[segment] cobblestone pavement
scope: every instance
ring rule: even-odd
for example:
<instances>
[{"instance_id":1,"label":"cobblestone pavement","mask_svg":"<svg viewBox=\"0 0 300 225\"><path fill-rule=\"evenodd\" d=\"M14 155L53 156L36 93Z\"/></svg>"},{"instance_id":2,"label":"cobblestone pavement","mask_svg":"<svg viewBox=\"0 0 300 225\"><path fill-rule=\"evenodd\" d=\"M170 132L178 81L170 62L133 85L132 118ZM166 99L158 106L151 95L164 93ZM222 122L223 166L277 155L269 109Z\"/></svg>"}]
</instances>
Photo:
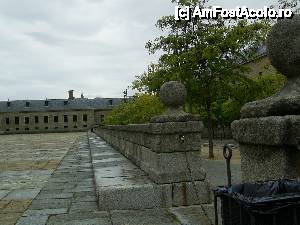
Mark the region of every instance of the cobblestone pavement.
<instances>
[{"instance_id":1,"label":"cobblestone pavement","mask_svg":"<svg viewBox=\"0 0 300 225\"><path fill-rule=\"evenodd\" d=\"M15 224L17 220L21 217L23 213L28 207L40 191L70 147L80 135L80 133L67 133L63 134L39 134L17 135L1 135L0 138L0 225L8 225Z\"/></svg>"}]
</instances>

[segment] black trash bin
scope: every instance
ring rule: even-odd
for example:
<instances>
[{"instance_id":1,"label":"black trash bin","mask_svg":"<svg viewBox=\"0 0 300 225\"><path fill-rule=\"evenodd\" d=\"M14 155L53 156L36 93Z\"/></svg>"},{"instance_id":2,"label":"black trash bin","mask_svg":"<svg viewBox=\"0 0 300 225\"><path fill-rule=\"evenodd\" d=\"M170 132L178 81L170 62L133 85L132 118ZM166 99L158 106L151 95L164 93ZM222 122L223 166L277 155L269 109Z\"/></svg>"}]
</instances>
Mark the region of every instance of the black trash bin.
<instances>
[{"instance_id":1,"label":"black trash bin","mask_svg":"<svg viewBox=\"0 0 300 225\"><path fill-rule=\"evenodd\" d=\"M214 190L215 196L215 202L219 197L221 200L221 213L223 225L300 225L300 180L281 179L279 180L275 180L263 182L251 183L246 183L235 185L229 188L227 187L219 187Z\"/></svg>"}]
</instances>

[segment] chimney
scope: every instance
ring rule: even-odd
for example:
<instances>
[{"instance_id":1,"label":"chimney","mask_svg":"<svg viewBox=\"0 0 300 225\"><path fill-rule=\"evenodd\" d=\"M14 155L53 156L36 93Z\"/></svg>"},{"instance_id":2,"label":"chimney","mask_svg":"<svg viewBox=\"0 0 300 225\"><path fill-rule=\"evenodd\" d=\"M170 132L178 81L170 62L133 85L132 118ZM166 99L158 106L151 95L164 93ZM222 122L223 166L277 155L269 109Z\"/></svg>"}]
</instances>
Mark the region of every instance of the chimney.
<instances>
[{"instance_id":1,"label":"chimney","mask_svg":"<svg viewBox=\"0 0 300 225\"><path fill-rule=\"evenodd\" d=\"M74 90L70 90L68 91L69 95L69 98L67 99L71 100L75 99L73 94Z\"/></svg>"}]
</instances>

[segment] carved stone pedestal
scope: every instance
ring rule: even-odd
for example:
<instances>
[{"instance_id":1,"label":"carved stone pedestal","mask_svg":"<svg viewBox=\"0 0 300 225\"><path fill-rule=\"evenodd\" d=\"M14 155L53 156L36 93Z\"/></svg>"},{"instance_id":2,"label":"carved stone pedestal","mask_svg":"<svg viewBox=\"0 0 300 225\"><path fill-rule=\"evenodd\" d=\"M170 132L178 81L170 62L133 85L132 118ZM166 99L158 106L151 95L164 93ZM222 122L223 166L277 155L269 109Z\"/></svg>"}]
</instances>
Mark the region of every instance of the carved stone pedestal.
<instances>
[{"instance_id":1,"label":"carved stone pedestal","mask_svg":"<svg viewBox=\"0 0 300 225\"><path fill-rule=\"evenodd\" d=\"M300 115L294 116L274 116L258 118L249 118L236 121L231 124L234 139L238 141L240 146L242 175L243 181L254 181L275 179L282 178L293 178L300 177Z\"/></svg>"},{"instance_id":2,"label":"carved stone pedestal","mask_svg":"<svg viewBox=\"0 0 300 225\"><path fill-rule=\"evenodd\" d=\"M300 43L300 15L296 15L291 19L287 19L281 20L273 26L272 30L268 36L267 43L268 56L273 66L280 72L288 78L286 83L283 88L274 95L262 100L251 102L242 107L241 112L242 119L233 122L231 126L234 139L238 141L240 145L242 176L244 181L254 181L275 179L282 178L293 178L300 177L300 149L299 145L300 139Z\"/></svg>"}]
</instances>

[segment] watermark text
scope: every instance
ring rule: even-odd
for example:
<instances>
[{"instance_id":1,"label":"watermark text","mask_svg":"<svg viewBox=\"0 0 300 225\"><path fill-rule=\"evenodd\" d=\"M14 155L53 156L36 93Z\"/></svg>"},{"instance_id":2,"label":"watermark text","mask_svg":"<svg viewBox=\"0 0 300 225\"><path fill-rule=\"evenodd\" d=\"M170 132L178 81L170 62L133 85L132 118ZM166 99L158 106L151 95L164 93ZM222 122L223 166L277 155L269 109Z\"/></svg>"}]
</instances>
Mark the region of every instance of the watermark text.
<instances>
[{"instance_id":1,"label":"watermark text","mask_svg":"<svg viewBox=\"0 0 300 225\"><path fill-rule=\"evenodd\" d=\"M217 19L219 16L225 19L258 19L256 18L263 19L275 19L292 18L294 14L291 9L277 9L279 10L268 8L270 7L265 6L261 9L252 9L245 6L240 7L238 6L233 9L225 9L219 6L214 6L210 8L200 8L199 6L192 8L187 6L183 7L175 6L175 20L188 20L200 18L203 19Z\"/></svg>"}]
</instances>

